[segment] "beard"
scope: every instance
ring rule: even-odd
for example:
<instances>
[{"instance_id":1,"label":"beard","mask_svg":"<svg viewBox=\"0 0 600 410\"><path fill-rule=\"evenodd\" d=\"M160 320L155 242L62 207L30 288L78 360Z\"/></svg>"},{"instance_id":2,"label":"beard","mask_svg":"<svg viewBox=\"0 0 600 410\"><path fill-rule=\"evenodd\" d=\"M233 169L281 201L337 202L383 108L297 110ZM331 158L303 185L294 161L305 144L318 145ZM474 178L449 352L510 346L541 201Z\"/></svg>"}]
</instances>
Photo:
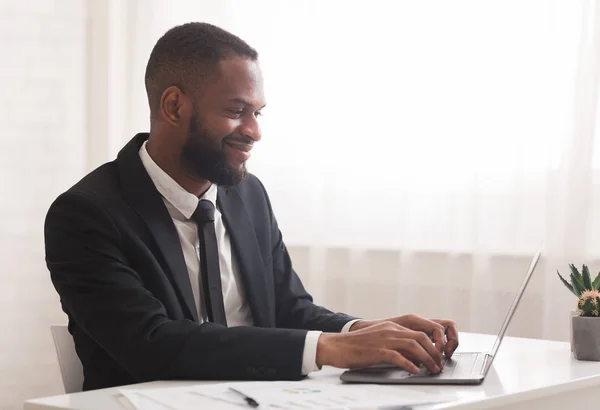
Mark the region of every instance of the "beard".
<instances>
[{"instance_id":1,"label":"beard","mask_svg":"<svg viewBox=\"0 0 600 410\"><path fill-rule=\"evenodd\" d=\"M228 163L226 154L223 145L230 136L219 138L209 132L198 123L197 116L195 113L191 119L188 137L182 148L181 155L182 161L193 175L199 178L205 179L220 186L230 187L238 184L246 178L248 174L245 163L238 169Z\"/></svg>"}]
</instances>

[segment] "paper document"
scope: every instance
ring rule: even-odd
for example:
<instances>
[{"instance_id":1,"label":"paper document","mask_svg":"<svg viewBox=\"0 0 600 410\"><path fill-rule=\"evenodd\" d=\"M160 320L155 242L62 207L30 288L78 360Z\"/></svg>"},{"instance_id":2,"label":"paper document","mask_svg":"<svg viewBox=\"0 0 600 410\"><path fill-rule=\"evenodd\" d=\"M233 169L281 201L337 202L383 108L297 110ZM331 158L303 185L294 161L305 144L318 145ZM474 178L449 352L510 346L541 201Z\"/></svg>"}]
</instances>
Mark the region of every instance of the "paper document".
<instances>
[{"instance_id":1,"label":"paper document","mask_svg":"<svg viewBox=\"0 0 600 410\"><path fill-rule=\"evenodd\" d=\"M155 404L159 404L170 410L197 410L202 408L219 409L232 409L251 408L245 401L243 395L253 398L259 405L258 409L282 410L349 409L372 408L390 406L412 405L437 403L454 399L454 397L433 396L406 387L394 388L372 385L346 385L302 381L300 382L242 382L192 386L173 388L149 389L130 391L126 394L137 394L145 397ZM138 410L153 410L157 407L151 408L138 408ZM235 388L239 392L234 392L230 388Z\"/></svg>"},{"instance_id":2,"label":"paper document","mask_svg":"<svg viewBox=\"0 0 600 410\"><path fill-rule=\"evenodd\" d=\"M235 405L205 397L189 392L199 386L188 386L182 387L170 387L143 389L121 389L120 392L134 406L136 410L162 410L199 409L220 410L235 409L240 410L239 403ZM205 385L207 388L211 385Z\"/></svg>"}]
</instances>

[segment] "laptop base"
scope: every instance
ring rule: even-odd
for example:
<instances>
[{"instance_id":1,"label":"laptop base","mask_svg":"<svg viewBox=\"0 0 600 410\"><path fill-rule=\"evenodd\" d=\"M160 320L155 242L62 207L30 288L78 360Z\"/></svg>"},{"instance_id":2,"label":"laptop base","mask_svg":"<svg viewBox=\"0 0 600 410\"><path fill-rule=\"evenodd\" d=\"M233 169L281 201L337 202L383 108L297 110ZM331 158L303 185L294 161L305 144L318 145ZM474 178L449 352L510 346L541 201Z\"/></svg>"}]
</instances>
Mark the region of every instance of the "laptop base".
<instances>
[{"instance_id":1,"label":"laptop base","mask_svg":"<svg viewBox=\"0 0 600 410\"><path fill-rule=\"evenodd\" d=\"M422 366L420 373L414 375L406 371L390 365L380 366L349 370L343 373L340 378L343 382L350 383L395 384L432 385L477 385L482 383L485 377L484 372L485 360L488 354L482 353L456 353L453 359L446 360L443 371L439 374L431 374Z\"/></svg>"}]
</instances>

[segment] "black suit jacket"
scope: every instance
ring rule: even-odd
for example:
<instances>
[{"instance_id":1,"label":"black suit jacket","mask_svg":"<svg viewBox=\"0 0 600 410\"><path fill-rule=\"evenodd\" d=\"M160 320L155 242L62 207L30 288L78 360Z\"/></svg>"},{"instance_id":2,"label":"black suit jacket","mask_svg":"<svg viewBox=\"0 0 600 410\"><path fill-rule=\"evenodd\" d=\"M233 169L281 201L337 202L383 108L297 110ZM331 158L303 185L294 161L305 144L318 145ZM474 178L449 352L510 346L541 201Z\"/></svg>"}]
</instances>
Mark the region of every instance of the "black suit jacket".
<instances>
[{"instance_id":1,"label":"black suit jacket","mask_svg":"<svg viewBox=\"0 0 600 410\"><path fill-rule=\"evenodd\" d=\"M139 134L119 152L117 159L98 168L56 199L50 207L45 223L46 262L63 308L69 319L69 328L84 369L84 390L162 379L253 379L257 380L300 379L303 349L307 330L338 332L353 317L334 313L315 305L294 271L264 187L256 177L250 176L234 188L219 188L217 202L232 242L255 326L228 328L211 323L199 324L189 279L178 235L166 207L141 162L138 151L148 134Z\"/></svg>"}]
</instances>

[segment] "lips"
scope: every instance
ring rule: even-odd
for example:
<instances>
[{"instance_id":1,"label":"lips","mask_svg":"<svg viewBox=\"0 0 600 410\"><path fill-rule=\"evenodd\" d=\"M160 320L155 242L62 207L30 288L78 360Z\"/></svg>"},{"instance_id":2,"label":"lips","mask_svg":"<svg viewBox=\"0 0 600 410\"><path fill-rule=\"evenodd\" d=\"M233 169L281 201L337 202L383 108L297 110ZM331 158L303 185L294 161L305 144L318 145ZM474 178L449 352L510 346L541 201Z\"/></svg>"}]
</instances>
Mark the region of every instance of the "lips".
<instances>
[{"instance_id":1,"label":"lips","mask_svg":"<svg viewBox=\"0 0 600 410\"><path fill-rule=\"evenodd\" d=\"M244 143L232 141L226 141L225 144L227 153L231 160L237 163L241 164L247 161L250 157L250 152L253 145Z\"/></svg>"},{"instance_id":2,"label":"lips","mask_svg":"<svg viewBox=\"0 0 600 410\"><path fill-rule=\"evenodd\" d=\"M225 143L235 149L245 152L250 152L253 146L250 144L228 141Z\"/></svg>"}]
</instances>

